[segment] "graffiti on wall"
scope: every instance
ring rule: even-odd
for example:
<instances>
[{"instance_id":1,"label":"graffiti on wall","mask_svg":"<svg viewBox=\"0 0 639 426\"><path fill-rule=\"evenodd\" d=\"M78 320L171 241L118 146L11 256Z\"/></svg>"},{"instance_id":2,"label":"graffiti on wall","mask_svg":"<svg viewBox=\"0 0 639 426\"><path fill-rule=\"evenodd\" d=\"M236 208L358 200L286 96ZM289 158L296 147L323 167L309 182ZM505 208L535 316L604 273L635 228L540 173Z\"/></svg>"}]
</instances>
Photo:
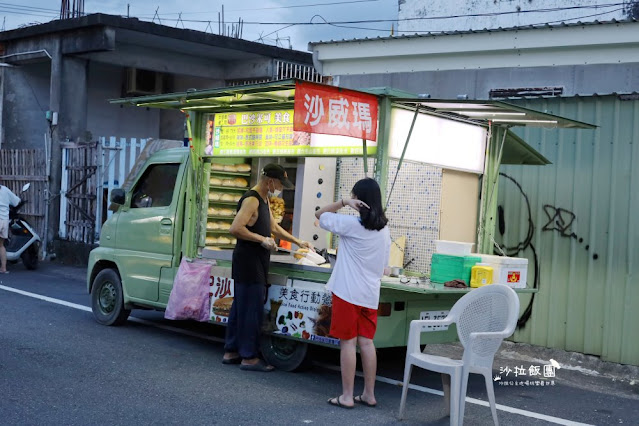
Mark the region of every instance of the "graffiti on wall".
<instances>
[{"instance_id":1,"label":"graffiti on wall","mask_svg":"<svg viewBox=\"0 0 639 426\"><path fill-rule=\"evenodd\" d=\"M541 231L556 231L563 237L577 240L580 244L584 244L584 239L572 231L572 226L575 221L576 217L575 213L566 209L549 205L544 205L543 209L547 217L547 221ZM593 253L593 259L597 260L599 256L597 253ZM591 247L587 244L585 244L585 248L588 252Z\"/></svg>"},{"instance_id":2,"label":"graffiti on wall","mask_svg":"<svg viewBox=\"0 0 639 426\"><path fill-rule=\"evenodd\" d=\"M506 244L504 238L506 227L504 206L499 205L497 211L497 229L502 238L501 253L495 249L495 254L504 254L508 256L523 256L532 258L533 268L533 288L539 288L539 261L536 249L532 242L535 231L535 224L532 218L532 209L528 196L524 191L520 183L512 177L500 171L500 176L506 181L516 186L524 201L525 210L524 214L527 224L520 234L524 237L515 243ZM543 209L546 215L546 221L541 232L557 232L563 237L577 240L580 244L584 244L584 239L576 234L573 229L578 216L573 212L563 208L544 204ZM522 314L518 322L518 328L524 328L531 315L535 294L533 294L528 305ZM599 255L593 252L593 259L598 260ZM590 246L585 243L585 249L590 252Z\"/></svg>"}]
</instances>

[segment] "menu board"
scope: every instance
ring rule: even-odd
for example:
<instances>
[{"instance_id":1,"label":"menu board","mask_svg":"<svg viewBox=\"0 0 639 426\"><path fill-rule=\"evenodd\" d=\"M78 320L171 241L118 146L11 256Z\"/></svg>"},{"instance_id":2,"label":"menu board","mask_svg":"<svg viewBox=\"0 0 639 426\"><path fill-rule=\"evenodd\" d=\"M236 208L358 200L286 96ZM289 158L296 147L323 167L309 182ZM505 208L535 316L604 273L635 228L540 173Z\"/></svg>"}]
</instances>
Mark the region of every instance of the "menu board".
<instances>
[{"instance_id":1,"label":"menu board","mask_svg":"<svg viewBox=\"0 0 639 426\"><path fill-rule=\"evenodd\" d=\"M205 155L242 157L305 156L363 156L363 147L362 140L353 137L330 135L317 135L301 131L294 131L294 109L280 110L220 113L210 116L206 123L206 142ZM376 153L376 142L370 140L367 144L367 154L371 155Z\"/></svg>"}]
</instances>

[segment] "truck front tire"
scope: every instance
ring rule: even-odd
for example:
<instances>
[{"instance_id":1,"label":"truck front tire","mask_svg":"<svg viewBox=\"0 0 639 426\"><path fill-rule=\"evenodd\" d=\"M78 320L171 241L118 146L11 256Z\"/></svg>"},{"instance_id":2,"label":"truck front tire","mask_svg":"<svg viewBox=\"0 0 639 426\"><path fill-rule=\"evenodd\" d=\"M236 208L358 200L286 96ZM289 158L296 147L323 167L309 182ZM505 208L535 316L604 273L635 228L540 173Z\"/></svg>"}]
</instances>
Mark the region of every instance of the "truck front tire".
<instances>
[{"instance_id":1,"label":"truck front tire","mask_svg":"<svg viewBox=\"0 0 639 426\"><path fill-rule=\"evenodd\" d=\"M131 311L124 308L123 293L120 277L114 269L104 269L98 273L93 282L91 293L92 311L97 322L104 325L113 326L121 325L125 323Z\"/></svg>"},{"instance_id":2,"label":"truck front tire","mask_svg":"<svg viewBox=\"0 0 639 426\"><path fill-rule=\"evenodd\" d=\"M280 370L287 371L299 371L309 368L311 364L310 360L307 355L308 349L308 344L296 340L279 337L272 335L263 335L261 339L261 347L262 353L266 361Z\"/></svg>"}]
</instances>

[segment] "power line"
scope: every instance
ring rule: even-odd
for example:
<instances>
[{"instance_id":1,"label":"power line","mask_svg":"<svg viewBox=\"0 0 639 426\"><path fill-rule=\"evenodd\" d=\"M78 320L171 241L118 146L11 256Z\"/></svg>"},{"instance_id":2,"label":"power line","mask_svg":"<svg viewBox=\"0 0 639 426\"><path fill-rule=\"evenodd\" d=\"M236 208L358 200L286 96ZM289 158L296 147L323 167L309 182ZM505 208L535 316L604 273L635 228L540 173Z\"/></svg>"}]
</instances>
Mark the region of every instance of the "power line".
<instances>
[{"instance_id":1,"label":"power line","mask_svg":"<svg viewBox=\"0 0 639 426\"><path fill-rule=\"evenodd\" d=\"M611 7L625 6L625 3L609 3L611 4L600 5L592 6L594 5L574 6L537 9L516 11L494 12L465 14L442 16L427 16L398 19L375 19L363 20L335 21L327 24L331 25L364 24L371 23L383 23L400 22L437 20L476 17L485 17L533 13L547 13L570 10L589 9L599 9ZM258 25L318 25L311 22L273 22L251 21L244 21L245 24ZM214 20L183 19L184 22L202 23L213 22L217 22ZM176 19L166 18L169 21L176 21ZM611 13L611 11L601 13Z\"/></svg>"},{"instance_id":2,"label":"power line","mask_svg":"<svg viewBox=\"0 0 639 426\"><path fill-rule=\"evenodd\" d=\"M28 16L44 17L53 19L57 17L59 15L55 14L49 14L47 15L35 13L31 13L24 11L9 10L3 9L0 8L0 13L17 14Z\"/></svg>"},{"instance_id":3,"label":"power line","mask_svg":"<svg viewBox=\"0 0 639 426\"><path fill-rule=\"evenodd\" d=\"M362 3L378 2L382 0L351 0L349 1L345 1L321 3L304 4L285 6L276 6L256 8L234 9L227 10L227 12L235 12L248 11L265 10L286 9L310 7L340 5ZM219 12L215 11L199 11L197 12L170 12L159 14L162 16L183 14L181 15L191 15L196 14L200 15L207 14L215 14ZM144 18L151 15L141 15L138 17Z\"/></svg>"},{"instance_id":4,"label":"power line","mask_svg":"<svg viewBox=\"0 0 639 426\"><path fill-rule=\"evenodd\" d=\"M35 11L37 10L47 12L59 12L55 9L44 8L33 6L26 6L18 4L8 3L0 3L0 7L7 6L5 7L10 7L24 9L29 9Z\"/></svg>"}]
</instances>

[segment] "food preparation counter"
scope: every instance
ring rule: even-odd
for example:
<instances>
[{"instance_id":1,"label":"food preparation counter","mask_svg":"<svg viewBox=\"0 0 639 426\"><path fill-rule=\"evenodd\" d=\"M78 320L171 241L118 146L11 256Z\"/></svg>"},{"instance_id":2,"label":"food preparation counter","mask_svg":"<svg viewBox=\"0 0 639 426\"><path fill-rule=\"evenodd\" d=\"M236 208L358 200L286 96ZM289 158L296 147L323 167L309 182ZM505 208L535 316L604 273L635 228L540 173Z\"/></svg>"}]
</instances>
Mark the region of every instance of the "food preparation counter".
<instances>
[{"instance_id":1,"label":"food preparation counter","mask_svg":"<svg viewBox=\"0 0 639 426\"><path fill-rule=\"evenodd\" d=\"M270 274L284 275L288 278L323 283L327 283L333 268L329 266L314 266L298 264L298 260L292 254L279 252L271 255L271 259ZM420 280L415 277L408 277L404 278L384 276L381 284L382 288L420 294L462 294L473 290L469 287L465 288L457 288L445 287L443 284ZM230 266L232 258L232 250L216 250L204 249L202 252L202 258L216 260L220 266ZM524 288L520 289L513 289L518 293L535 293L539 290L531 288Z\"/></svg>"}]
</instances>

